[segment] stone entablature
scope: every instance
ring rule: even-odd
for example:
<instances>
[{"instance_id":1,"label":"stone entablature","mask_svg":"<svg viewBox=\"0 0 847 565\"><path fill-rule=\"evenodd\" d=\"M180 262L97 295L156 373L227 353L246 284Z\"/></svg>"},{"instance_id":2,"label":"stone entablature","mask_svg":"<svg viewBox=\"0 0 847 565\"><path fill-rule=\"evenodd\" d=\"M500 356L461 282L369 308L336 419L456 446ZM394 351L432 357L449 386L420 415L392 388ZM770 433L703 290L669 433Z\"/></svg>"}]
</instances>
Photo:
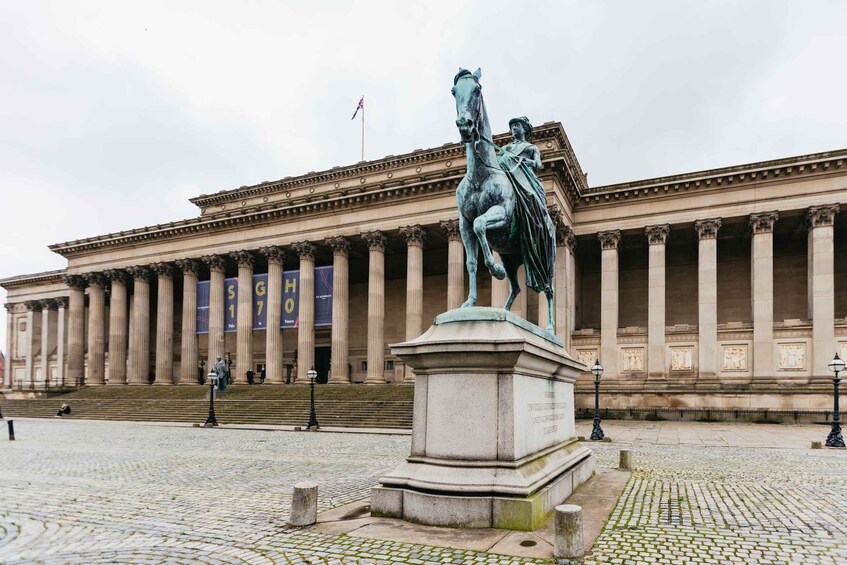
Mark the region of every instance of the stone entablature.
<instances>
[{"instance_id":1,"label":"stone entablature","mask_svg":"<svg viewBox=\"0 0 847 565\"><path fill-rule=\"evenodd\" d=\"M811 154L795 157L733 166L603 186L592 187L580 194L579 206L612 199L622 199L634 198L640 195L676 194L692 190L734 186L753 183L760 184L764 182L792 180L801 177L839 172L843 173L844 166L847 161L847 149Z\"/></svg>"},{"instance_id":2,"label":"stone entablature","mask_svg":"<svg viewBox=\"0 0 847 565\"><path fill-rule=\"evenodd\" d=\"M196 197L189 200L202 209L204 214L217 213L215 207L232 204L238 207L264 203L281 196L287 199L295 199L299 197L324 196L328 193L342 193L374 184L384 185L422 181L433 174L437 177L447 173L465 175L465 148L459 143L448 143L436 149L418 149L410 153L396 156L388 155L384 158L360 163L351 166L335 167L327 171L308 173L294 177L287 177L279 181L269 181L258 184ZM545 161L563 159L567 169L573 173L573 185L582 190L586 189L585 176L581 169L562 125L556 122L547 122L533 130L533 141L539 148ZM501 134L494 137L495 144L503 145L510 140L510 134ZM261 197L258 202L253 197Z\"/></svg>"},{"instance_id":3,"label":"stone entablature","mask_svg":"<svg viewBox=\"0 0 847 565\"><path fill-rule=\"evenodd\" d=\"M62 283L62 277L67 273L65 268L64 269L49 271L27 275L21 275L0 279L0 286L8 290L18 287L23 287L35 285L41 285L53 283Z\"/></svg>"}]
</instances>

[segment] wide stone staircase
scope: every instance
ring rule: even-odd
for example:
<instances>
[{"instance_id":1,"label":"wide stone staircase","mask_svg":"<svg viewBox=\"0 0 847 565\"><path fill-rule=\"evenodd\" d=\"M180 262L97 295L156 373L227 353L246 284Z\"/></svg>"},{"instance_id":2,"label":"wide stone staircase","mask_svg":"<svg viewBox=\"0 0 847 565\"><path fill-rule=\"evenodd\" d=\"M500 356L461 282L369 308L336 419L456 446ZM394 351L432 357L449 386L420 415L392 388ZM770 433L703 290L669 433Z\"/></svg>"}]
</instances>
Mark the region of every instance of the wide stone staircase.
<instances>
[{"instance_id":1,"label":"wide stone staircase","mask_svg":"<svg viewBox=\"0 0 847 565\"><path fill-rule=\"evenodd\" d=\"M69 393L46 398L0 399L0 408L4 417L54 417L62 403L68 403L73 411L64 419L81 419L203 423L208 413L208 387L194 386L112 386L88 387ZM321 427L412 429L413 387L402 385L317 385L315 392L316 413ZM226 394L218 396L215 401L216 418L220 424L283 425L306 427L309 417L309 387L301 385L263 385L231 385Z\"/></svg>"}]
</instances>

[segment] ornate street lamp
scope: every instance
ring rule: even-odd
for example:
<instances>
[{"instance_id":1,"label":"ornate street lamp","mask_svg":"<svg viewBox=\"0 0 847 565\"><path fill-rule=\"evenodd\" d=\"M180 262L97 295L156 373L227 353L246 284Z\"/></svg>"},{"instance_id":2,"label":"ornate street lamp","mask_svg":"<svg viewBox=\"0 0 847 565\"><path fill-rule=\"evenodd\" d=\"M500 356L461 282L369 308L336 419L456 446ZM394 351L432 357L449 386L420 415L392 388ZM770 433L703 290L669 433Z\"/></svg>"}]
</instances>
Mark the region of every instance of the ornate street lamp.
<instances>
[{"instance_id":1,"label":"ornate street lamp","mask_svg":"<svg viewBox=\"0 0 847 565\"><path fill-rule=\"evenodd\" d=\"M319 429L319 424L316 417L314 397L314 389L317 376L317 373L313 365L307 372L307 376L310 384L310 412L309 421L307 425L307 429Z\"/></svg>"},{"instance_id":2,"label":"ornate street lamp","mask_svg":"<svg viewBox=\"0 0 847 565\"><path fill-rule=\"evenodd\" d=\"M600 378L604 369L597 359L594 365L590 368L595 377L594 386L595 384L595 405L593 427L590 439L596 441L602 440L604 437L604 433L600 425L599 404L599 392Z\"/></svg>"},{"instance_id":3,"label":"ornate street lamp","mask_svg":"<svg viewBox=\"0 0 847 565\"><path fill-rule=\"evenodd\" d=\"M828 365L829 370L835 373L833 380L834 390L834 406L831 430L825 443L826 447L846 447L841 432L839 409L839 386L840 382L839 373L845 369L846 364L836 353L833 359Z\"/></svg>"},{"instance_id":4,"label":"ornate street lamp","mask_svg":"<svg viewBox=\"0 0 847 565\"><path fill-rule=\"evenodd\" d=\"M210 392L209 411L204 426L210 427L214 427L218 426L215 414L214 407L215 388L216 388L218 377L215 372L211 372L206 376L210 386Z\"/></svg>"}]
</instances>

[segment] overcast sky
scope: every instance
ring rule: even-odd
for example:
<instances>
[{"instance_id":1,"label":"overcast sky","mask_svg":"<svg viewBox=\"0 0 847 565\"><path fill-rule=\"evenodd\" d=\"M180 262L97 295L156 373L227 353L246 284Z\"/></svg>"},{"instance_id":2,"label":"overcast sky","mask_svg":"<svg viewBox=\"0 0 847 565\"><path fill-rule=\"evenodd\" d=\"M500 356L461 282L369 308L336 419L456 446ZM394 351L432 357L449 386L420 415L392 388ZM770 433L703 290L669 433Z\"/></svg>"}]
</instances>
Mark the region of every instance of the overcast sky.
<instances>
[{"instance_id":1,"label":"overcast sky","mask_svg":"<svg viewBox=\"0 0 847 565\"><path fill-rule=\"evenodd\" d=\"M600 2L408 1L139 2L8 1L0 2L0 278L62 268L65 260L46 249L49 244L196 216L188 197L358 162L361 124L350 119L360 95L366 95L366 160L459 140L450 90L456 69L481 67L487 106L495 132L505 132L509 117L526 114L535 123L562 121L591 186L847 147L847 3L836 1L680 1ZM0 325L0 348L5 349L5 317Z\"/></svg>"}]
</instances>

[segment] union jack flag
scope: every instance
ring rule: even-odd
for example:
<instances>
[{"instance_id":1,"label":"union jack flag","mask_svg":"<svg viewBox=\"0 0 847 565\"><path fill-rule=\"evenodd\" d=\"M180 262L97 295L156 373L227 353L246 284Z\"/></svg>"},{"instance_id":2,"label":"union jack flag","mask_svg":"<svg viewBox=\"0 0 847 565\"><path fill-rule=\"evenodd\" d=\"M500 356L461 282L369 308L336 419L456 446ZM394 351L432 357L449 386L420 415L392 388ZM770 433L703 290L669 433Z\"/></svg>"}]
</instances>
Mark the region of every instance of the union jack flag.
<instances>
[{"instance_id":1,"label":"union jack flag","mask_svg":"<svg viewBox=\"0 0 847 565\"><path fill-rule=\"evenodd\" d=\"M364 96L362 96L351 119L351 120L355 118L359 110L364 110Z\"/></svg>"}]
</instances>

